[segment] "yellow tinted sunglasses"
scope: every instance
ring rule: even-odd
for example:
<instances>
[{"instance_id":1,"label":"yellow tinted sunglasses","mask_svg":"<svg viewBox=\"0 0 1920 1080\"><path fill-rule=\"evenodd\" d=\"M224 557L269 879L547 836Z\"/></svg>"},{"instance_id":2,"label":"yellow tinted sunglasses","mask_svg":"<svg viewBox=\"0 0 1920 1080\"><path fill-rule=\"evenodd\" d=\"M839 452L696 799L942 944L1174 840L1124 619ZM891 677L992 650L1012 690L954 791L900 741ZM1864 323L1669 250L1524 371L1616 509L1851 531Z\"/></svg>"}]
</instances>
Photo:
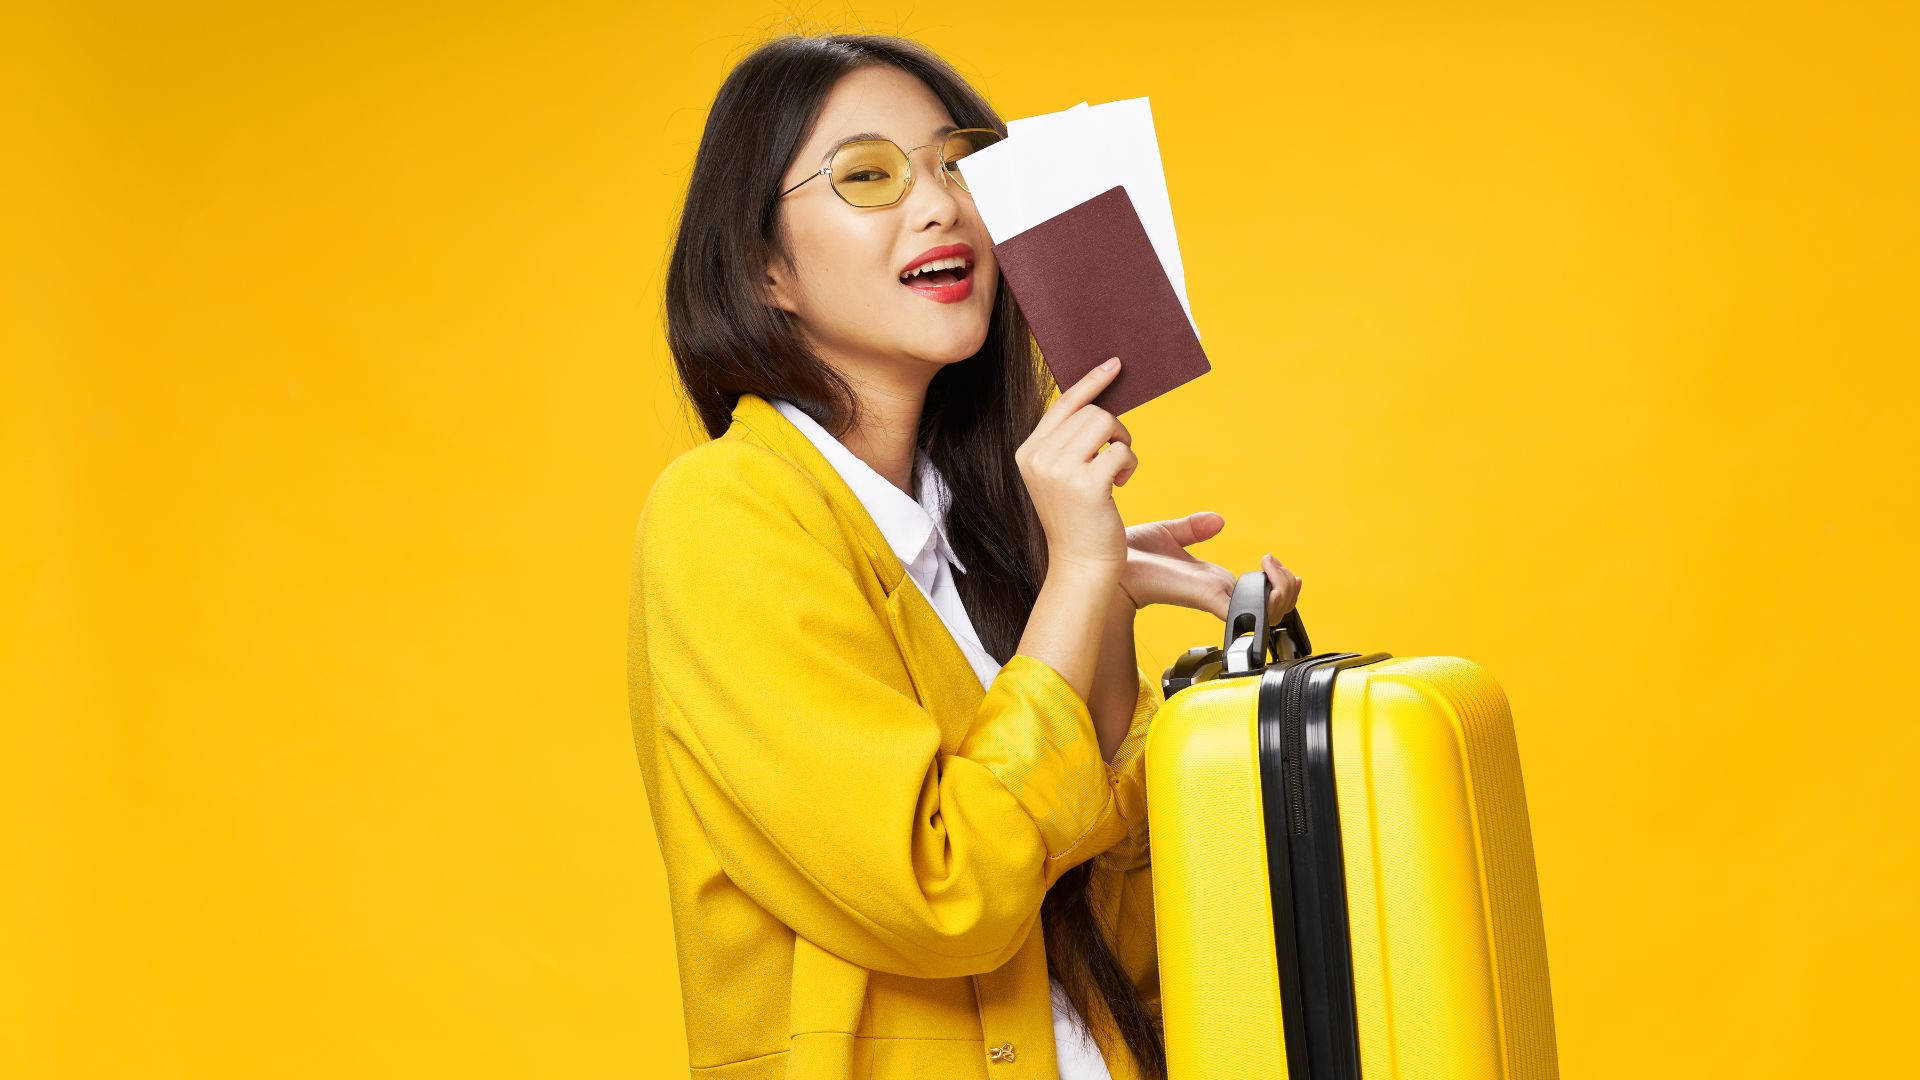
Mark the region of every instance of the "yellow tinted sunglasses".
<instances>
[{"instance_id":1,"label":"yellow tinted sunglasses","mask_svg":"<svg viewBox=\"0 0 1920 1080\"><path fill-rule=\"evenodd\" d=\"M908 155L927 146L937 146L940 165L937 175L971 194L957 163L969 154L1002 138L999 132L989 128L961 128L945 134L941 141L905 150L888 138L858 138L833 149L820 169L779 194L783 197L821 174L829 176L833 190L851 206L869 208L890 206L901 200L911 189L915 178Z\"/></svg>"}]
</instances>

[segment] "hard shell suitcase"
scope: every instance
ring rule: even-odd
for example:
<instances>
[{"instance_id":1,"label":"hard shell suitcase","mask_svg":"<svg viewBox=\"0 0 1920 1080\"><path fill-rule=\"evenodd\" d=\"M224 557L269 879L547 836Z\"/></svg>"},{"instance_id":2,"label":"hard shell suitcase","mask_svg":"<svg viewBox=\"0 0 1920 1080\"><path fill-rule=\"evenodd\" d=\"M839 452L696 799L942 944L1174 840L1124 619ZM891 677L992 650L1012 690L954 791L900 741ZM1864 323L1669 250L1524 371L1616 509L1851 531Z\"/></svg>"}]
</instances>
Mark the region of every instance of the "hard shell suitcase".
<instances>
[{"instance_id":1,"label":"hard shell suitcase","mask_svg":"<svg viewBox=\"0 0 1920 1080\"><path fill-rule=\"evenodd\" d=\"M1162 1009L1171 1080L1407 1080L1411 1078L1538 1080L1559 1075L1547 962L1528 815L1508 702L1486 671L1461 657L1311 651L1297 608L1275 627L1266 626L1269 581L1257 570L1239 578L1222 647L1192 648L1163 675L1165 701L1149 731L1145 750Z\"/></svg>"}]
</instances>

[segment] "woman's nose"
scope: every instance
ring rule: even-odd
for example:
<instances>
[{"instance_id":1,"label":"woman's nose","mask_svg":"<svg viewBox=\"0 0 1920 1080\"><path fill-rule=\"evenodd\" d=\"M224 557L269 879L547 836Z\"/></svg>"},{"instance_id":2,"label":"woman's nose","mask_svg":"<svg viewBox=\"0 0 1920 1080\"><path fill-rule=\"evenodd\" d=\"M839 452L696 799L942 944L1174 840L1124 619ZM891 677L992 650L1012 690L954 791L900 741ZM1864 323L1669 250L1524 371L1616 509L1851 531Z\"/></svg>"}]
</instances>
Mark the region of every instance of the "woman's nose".
<instances>
[{"instance_id":1,"label":"woman's nose","mask_svg":"<svg viewBox=\"0 0 1920 1080\"><path fill-rule=\"evenodd\" d=\"M937 162L933 171L939 182L939 186L951 197L957 199L964 190L960 185L941 163Z\"/></svg>"}]
</instances>

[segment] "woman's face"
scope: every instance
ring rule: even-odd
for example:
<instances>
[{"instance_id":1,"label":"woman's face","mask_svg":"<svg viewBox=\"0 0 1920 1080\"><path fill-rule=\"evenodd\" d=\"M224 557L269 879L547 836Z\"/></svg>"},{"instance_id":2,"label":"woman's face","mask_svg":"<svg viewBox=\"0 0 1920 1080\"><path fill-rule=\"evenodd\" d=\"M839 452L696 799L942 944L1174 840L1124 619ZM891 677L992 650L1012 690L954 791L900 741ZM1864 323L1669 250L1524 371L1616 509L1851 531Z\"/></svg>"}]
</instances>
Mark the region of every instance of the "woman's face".
<instances>
[{"instance_id":1,"label":"woman's face","mask_svg":"<svg viewBox=\"0 0 1920 1080\"><path fill-rule=\"evenodd\" d=\"M811 346L845 375L905 388L917 382L921 391L942 365L970 358L984 343L999 277L988 237L971 197L956 184L940 182L936 128L955 123L931 91L913 75L884 64L850 72L833 87L814 130L790 162L777 190L786 190L820 168L834 142L861 132L877 132L908 150L914 180L912 188L893 206L865 208L849 205L831 187L830 176L820 175L778 201L794 266L775 263L767 268L768 302L793 313ZM968 292L958 300L902 283L901 274L927 250L965 244Z\"/></svg>"}]
</instances>

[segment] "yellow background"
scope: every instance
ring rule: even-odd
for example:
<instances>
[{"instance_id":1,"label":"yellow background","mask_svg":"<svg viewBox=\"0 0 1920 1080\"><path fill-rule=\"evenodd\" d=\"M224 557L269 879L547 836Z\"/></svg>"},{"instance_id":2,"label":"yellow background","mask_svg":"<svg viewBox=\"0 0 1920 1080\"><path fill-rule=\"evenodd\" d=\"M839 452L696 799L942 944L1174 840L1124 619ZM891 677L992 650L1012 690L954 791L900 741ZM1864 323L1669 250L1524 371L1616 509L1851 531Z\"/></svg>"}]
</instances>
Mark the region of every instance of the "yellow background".
<instances>
[{"instance_id":1,"label":"yellow background","mask_svg":"<svg viewBox=\"0 0 1920 1080\"><path fill-rule=\"evenodd\" d=\"M0 774L0 1071L12 1077L667 1077L686 1063L665 891L624 711L624 612L633 524L656 470L696 438L674 394L659 300L671 229L711 97L730 64L779 29L865 29L914 35L954 61L1008 117L1150 95L1211 375L1127 416L1142 466L1120 496L1130 522L1218 509L1229 525L1201 554L1241 572L1269 548L1305 577L1302 608L1317 648L1463 655L1491 669L1514 704L1539 860L1563 1069L1567 1077L1891 1075L1911 1069L1920 732L1907 676L1914 654L1916 126L1913 4L869 4L381 3L9 6L0 38L0 440L6 463ZM1142 661L1157 669L1221 629L1201 612L1151 610L1141 624Z\"/></svg>"}]
</instances>

